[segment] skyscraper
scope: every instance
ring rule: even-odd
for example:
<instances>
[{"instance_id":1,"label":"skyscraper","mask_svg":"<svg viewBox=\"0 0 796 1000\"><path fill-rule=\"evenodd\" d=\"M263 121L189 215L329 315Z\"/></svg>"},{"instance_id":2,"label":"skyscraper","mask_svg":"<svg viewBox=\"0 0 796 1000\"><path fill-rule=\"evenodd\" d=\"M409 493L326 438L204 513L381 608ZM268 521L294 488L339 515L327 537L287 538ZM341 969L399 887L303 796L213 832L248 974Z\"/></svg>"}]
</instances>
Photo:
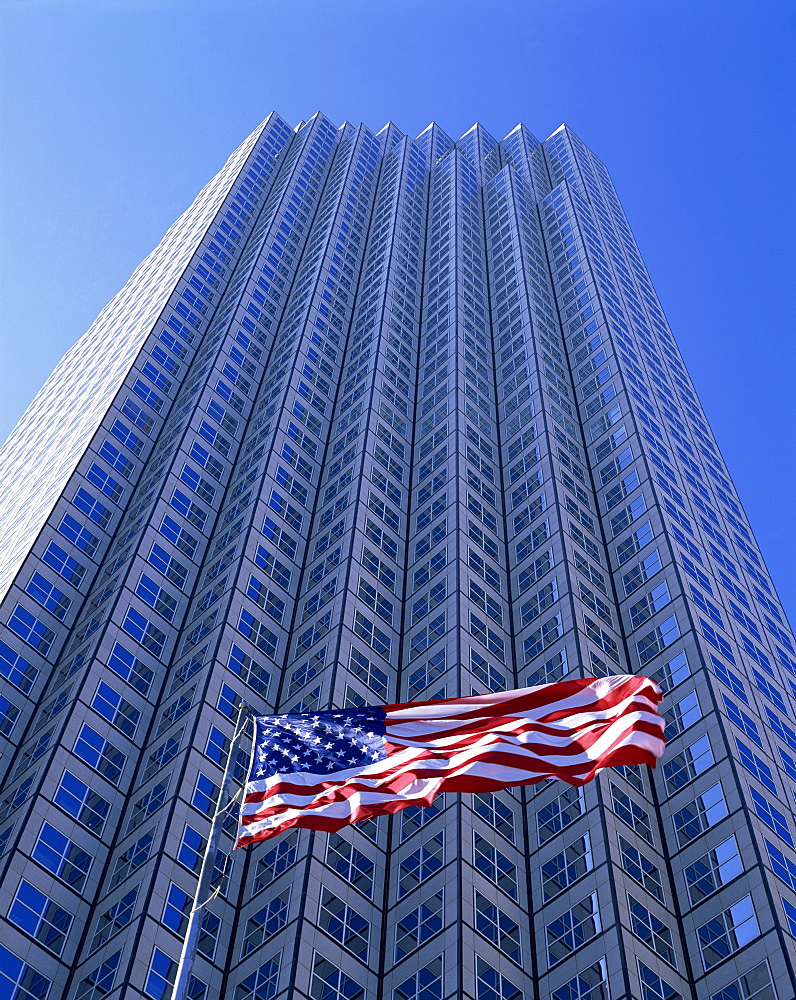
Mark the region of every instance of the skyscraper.
<instances>
[{"instance_id":1,"label":"skyscraper","mask_svg":"<svg viewBox=\"0 0 796 1000\"><path fill-rule=\"evenodd\" d=\"M413 140L391 124L377 133L315 116L293 129L274 113L244 142L55 370L0 453L3 552L0 662L4 789L0 810L0 993L22 1000L167 998L241 697L263 714L468 695L586 675L637 672L657 677L666 694L669 748L660 769L614 768L580 791L553 781L511 792L455 796L330 834L294 831L225 859L236 823L231 816L217 861L219 894L205 909L191 997L261 1000L272 997L518 1000L790 1000L796 992L796 645L605 168L566 126L541 143L520 125L499 143L478 124L455 142L434 124ZM238 778L248 755L233 748Z\"/></svg>"}]
</instances>

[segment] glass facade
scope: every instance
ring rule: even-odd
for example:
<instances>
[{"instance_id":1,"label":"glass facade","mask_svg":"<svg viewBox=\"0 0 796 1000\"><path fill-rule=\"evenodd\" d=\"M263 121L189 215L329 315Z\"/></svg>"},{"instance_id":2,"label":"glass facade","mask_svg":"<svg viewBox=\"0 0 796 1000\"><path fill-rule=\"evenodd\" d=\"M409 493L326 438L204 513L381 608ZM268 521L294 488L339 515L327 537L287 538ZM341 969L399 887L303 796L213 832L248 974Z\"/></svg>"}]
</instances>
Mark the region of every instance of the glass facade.
<instances>
[{"instance_id":1,"label":"glass facade","mask_svg":"<svg viewBox=\"0 0 796 1000\"><path fill-rule=\"evenodd\" d=\"M605 168L566 126L541 143L520 125L499 143L477 124L456 142L434 124L413 140L391 124L377 133L317 116L293 128L274 113L245 141L56 369L0 452L3 552L0 568L0 728L5 739L0 826L0 913L7 922L0 960L4 997L53 999L168 998L241 697L263 714L468 695L585 676L641 671L661 681L670 745L660 769L614 768L581 790L553 782L496 794L452 795L332 834L297 831L230 856L235 820L228 822L215 876L221 891L204 912L190 997L259 1000L279 996L388 1000L637 1000L641 998L793 998L796 950L796 645ZM248 753L233 748L235 774L243 776Z\"/></svg>"}]
</instances>

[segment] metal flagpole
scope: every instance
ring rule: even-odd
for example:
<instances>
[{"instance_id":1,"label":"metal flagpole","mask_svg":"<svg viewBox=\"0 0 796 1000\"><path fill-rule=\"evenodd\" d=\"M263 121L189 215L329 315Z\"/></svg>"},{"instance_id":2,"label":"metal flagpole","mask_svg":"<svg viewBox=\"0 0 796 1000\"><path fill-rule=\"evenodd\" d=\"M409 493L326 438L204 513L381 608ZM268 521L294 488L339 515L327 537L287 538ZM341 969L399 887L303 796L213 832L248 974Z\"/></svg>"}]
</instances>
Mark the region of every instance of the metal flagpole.
<instances>
[{"instance_id":1,"label":"metal flagpole","mask_svg":"<svg viewBox=\"0 0 796 1000\"><path fill-rule=\"evenodd\" d=\"M237 742L253 709L243 701L239 706L234 735L231 742L225 771L202 862L194 903L189 916L188 924L175 979L172 1000L188 1000L188 986L196 955L203 907L218 893L218 889L208 896L215 862L216 848L221 830L224 815L234 800L232 796L234 764L234 753Z\"/></svg>"}]
</instances>

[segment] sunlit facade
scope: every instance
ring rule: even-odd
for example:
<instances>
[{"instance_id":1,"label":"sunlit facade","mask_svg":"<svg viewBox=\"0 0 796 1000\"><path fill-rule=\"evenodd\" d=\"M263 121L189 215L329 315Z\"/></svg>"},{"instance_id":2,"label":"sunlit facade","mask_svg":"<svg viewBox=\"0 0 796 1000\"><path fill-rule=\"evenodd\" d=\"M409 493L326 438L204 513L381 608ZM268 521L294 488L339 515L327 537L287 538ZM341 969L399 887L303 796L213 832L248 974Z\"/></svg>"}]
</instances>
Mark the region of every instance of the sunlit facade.
<instances>
[{"instance_id":1,"label":"sunlit facade","mask_svg":"<svg viewBox=\"0 0 796 1000\"><path fill-rule=\"evenodd\" d=\"M316 116L294 128L274 113L244 142L55 370L0 452L0 728L6 741L0 809L0 996L25 1000L167 999L241 698L262 714L443 698L609 673L646 672L664 688L669 747L660 769L614 768L580 791L556 782L495 794L451 796L330 835L298 830L231 856L233 816L217 863L221 891L205 911L191 998L357 1000L793 1000L796 946L796 644L604 166L564 125L541 143L520 125L499 143L478 124L455 142L434 124L413 140L390 124L378 133ZM248 760L243 748L233 762L240 778Z\"/></svg>"}]
</instances>

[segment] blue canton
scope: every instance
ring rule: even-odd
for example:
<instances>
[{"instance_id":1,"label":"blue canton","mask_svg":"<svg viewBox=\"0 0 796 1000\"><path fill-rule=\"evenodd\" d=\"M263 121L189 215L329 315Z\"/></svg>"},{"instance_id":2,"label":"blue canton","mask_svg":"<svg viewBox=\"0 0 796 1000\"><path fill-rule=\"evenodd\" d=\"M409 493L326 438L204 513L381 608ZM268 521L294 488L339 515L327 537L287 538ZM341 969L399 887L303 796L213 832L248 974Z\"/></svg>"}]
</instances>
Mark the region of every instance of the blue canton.
<instances>
[{"instance_id":1,"label":"blue canton","mask_svg":"<svg viewBox=\"0 0 796 1000\"><path fill-rule=\"evenodd\" d=\"M256 736L250 781L263 780L277 774L304 773L323 775L345 770L361 768L387 757L384 747L385 712L377 707L342 711L256 717Z\"/></svg>"}]
</instances>

